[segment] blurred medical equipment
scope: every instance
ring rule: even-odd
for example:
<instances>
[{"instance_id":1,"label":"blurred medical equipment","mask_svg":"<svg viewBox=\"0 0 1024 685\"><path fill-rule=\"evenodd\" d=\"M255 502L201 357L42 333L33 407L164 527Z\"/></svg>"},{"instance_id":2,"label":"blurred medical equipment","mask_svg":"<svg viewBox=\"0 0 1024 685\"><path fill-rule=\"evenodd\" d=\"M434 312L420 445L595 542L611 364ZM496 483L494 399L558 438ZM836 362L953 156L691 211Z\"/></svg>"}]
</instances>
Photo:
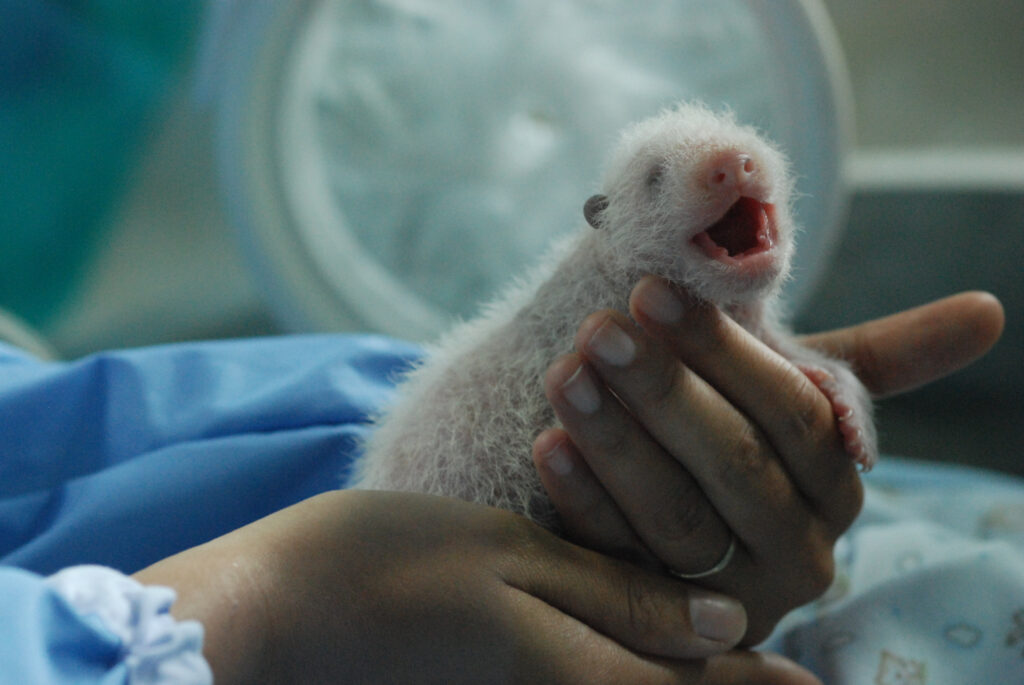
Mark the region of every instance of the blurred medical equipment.
<instances>
[{"instance_id":1,"label":"blurred medical equipment","mask_svg":"<svg viewBox=\"0 0 1024 685\"><path fill-rule=\"evenodd\" d=\"M840 177L847 126L847 96L837 48L823 12L817 3L666 0L644 4L526 1L472 5L432 0L322 1L215 4L203 87L215 100L219 179L228 191L229 210L274 313L291 329L370 329L412 339L431 337L449 325L453 315L466 315L534 259L555 235L580 226L580 206L598 180L604 158L621 126L683 98L736 109L741 119L766 129L791 156L800 176L798 217L806 227L790 299L797 304L806 296L827 257L844 215L845 196Z\"/></svg>"},{"instance_id":2,"label":"blurred medical equipment","mask_svg":"<svg viewBox=\"0 0 1024 685\"><path fill-rule=\"evenodd\" d=\"M0 306L14 306L24 319L37 326L53 318L63 297L73 288L98 239L104 234L110 200L120 192L125 174L137 161L137 145L145 134L144 123L158 109L183 57L193 42L192 20L201 4L198 0L130 6L86 0L78 3L44 3L21 0L0 0Z\"/></svg>"},{"instance_id":3,"label":"blurred medical equipment","mask_svg":"<svg viewBox=\"0 0 1024 685\"><path fill-rule=\"evenodd\" d=\"M828 21L818 3L668 0L645 4L643 13L627 2L503 2L469 6L455 2L303 0L289 3L255 1L210 3L197 63L197 84L173 105L115 218L108 249L99 256L81 293L47 334L64 353L169 340L290 330L376 330L411 339L428 338L474 308L532 260L556 234L580 226L580 206L598 180L605 155L622 125L684 97L734 107L741 118L764 128L788 150L800 175L798 215L806 230L788 298L796 305L806 299L843 223L846 199L840 174L849 126L845 76Z\"/></svg>"}]
</instances>

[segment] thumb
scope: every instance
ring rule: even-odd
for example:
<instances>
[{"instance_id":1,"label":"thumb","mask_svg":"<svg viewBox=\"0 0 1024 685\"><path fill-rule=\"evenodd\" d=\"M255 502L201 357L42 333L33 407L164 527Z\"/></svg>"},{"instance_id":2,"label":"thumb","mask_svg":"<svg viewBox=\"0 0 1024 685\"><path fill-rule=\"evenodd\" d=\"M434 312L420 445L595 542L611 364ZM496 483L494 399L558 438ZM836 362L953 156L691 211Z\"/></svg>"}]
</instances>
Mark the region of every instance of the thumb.
<instances>
[{"instance_id":1,"label":"thumb","mask_svg":"<svg viewBox=\"0 0 1024 685\"><path fill-rule=\"evenodd\" d=\"M552 537L553 553L533 556L535 563L522 567L505 581L514 587L536 597L632 650L652 655L676 659L700 659L725 652L737 644L746 632L747 620L744 608L737 600L696 587L670 577L581 548L559 539Z\"/></svg>"},{"instance_id":2,"label":"thumb","mask_svg":"<svg viewBox=\"0 0 1024 685\"><path fill-rule=\"evenodd\" d=\"M884 397L904 392L942 377L966 366L986 353L996 342L1002 333L1005 317L1001 303L992 294L981 292L966 292L941 299L931 303L851 327L802 337L805 344L852 362L857 374L874 395Z\"/></svg>"}]
</instances>

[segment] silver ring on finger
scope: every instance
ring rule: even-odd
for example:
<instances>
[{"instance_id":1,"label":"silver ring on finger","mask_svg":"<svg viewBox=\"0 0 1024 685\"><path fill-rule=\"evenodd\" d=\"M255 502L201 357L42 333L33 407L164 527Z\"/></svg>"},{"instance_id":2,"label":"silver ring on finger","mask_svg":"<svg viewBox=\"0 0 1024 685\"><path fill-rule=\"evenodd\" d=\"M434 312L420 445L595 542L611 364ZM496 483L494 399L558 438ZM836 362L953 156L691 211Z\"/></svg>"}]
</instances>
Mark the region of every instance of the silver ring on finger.
<instances>
[{"instance_id":1,"label":"silver ring on finger","mask_svg":"<svg viewBox=\"0 0 1024 685\"><path fill-rule=\"evenodd\" d=\"M727 549L719 561L712 567L704 571L693 573L684 573L671 568L667 569L669 574L677 578L685 580L691 580L705 578L721 572L729 565L736 551L737 545L736 535L731 534L729 544Z\"/></svg>"}]
</instances>

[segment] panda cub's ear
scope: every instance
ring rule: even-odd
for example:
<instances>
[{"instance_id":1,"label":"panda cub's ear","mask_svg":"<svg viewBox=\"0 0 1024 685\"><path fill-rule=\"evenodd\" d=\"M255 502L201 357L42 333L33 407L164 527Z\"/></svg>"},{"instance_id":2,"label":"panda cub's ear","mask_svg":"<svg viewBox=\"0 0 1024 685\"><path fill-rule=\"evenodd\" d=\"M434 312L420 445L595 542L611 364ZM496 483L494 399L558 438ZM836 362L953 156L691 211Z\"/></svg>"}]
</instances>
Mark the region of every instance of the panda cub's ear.
<instances>
[{"instance_id":1,"label":"panda cub's ear","mask_svg":"<svg viewBox=\"0 0 1024 685\"><path fill-rule=\"evenodd\" d=\"M583 213L586 220L589 225L596 229L600 229L602 225L601 221L603 212L609 205L607 196L600 194L589 197L583 206Z\"/></svg>"}]
</instances>

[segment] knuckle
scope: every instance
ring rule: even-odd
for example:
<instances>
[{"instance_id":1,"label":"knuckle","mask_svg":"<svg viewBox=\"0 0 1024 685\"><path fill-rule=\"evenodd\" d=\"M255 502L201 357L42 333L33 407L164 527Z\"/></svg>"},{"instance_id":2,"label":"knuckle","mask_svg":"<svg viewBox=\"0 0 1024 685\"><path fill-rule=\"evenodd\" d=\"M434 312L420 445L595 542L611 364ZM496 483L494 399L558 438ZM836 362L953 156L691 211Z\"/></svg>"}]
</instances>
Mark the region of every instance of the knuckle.
<instances>
[{"instance_id":1,"label":"knuckle","mask_svg":"<svg viewBox=\"0 0 1024 685\"><path fill-rule=\"evenodd\" d=\"M821 441L823 436L830 435L834 425L831 411L825 411L824 396L820 390L806 378L801 378L799 383L794 384L793 411L787 412L785 416L785 428L798 441L805 442L810 440ZM792 373L801 373L794 369Z\"/></svg>"},{"instance_id":2,"label":"knuckle","mask_svg":"<svg viewBox=\"0 0 1024 685\"><path fill-rule=\"evenodd\" d=\"M822 514L827 517L832 526L833 537L837 538L849 528L856 519L863 507L865 498L864 486L859 476L851 465L845 474L835 480L838 481L834 495L830 501L830 506L822 505Z\"/></svg>"},{"instance_id":3,"label":"knuckle","mask_svg":"<svg viewBox=\"0 0 1024 685\"><path fill-rule=\"evenodd\" d=\"M694 330L700 335L702 346L714 354L730 348L734 342L735 332L731 320L726 317L716 310L709 306L696 306L693 311L695 322Z\"/></svg>"},{"instance_id":4,"label":"knuckle","mask_svg":"<svg viewBox=\"0 0 1024 685\"><path fill-rule=\"evenodd\" d=\"M670 545L691 541L699 535L702 530L706 530L713 522L713 510L694 487L683 487L678 489L659 506L653 507L650 520L650 533L661 543Z\"/></svg>"},{"instance_id":5,"label":"knuckle","mask_svg":"<svg viewBox=\"0 0 1024 685\"><path fill-rule=\"evenodd\" d=\"M633 574L626 574L626 594L629 630L639 644L651 648L656 648L662 640L666 631L662 630L665 616L665 602L650 591L647 585L639 581Z\"/></svg>"},{"instance_id":6,"label":"knuckle","mask_svg":"<svg viewBox=\"0 0 1024 685\"><path fill-rule=\"evenodd\" d=\"M867 329L862 326L854 328L850 349L855 352L856 357L855 368L857 378L872 392L879 392L888 386L889 378L886 377L885 370L890 366L885 363L886 355L879 351L877 339L869 335Z\"/></svg>"},{"instance_id":7,"label":"knuckle","mask_svg":"<svg viewBox=\"0 0 1024 685\"><path fill-rule=\"evenodd\" d=\"M824 535L811 534L804 545L804 552L800 557L799 573L794 576L800 578L800 583L795 587L794 606L799 606L823 596L833 584L836 574L836 566L833 551L833 546Z\"/></svg>"},{"instance_id":8,"label":"knuckle","mask_svg":"<svg viewBox=\"0 0 1024 685\"><path fill-rule=\"evenodd\" d=\"M767 455L762 441L753 425L745 421L740 428L732 436L726 447L725 451L717 461L719 478L727 485L743 486L763 479L768 462Z\"/></svg>"},{"instance_id":9,"label":"knuckle","mask_svg":"<svg viewBox=\"0 0 1024 685\"><path fill-rule=\"evenodd\" d=\"M644 368L630 378L636 385L636 393L642 397L642 407L648 414L657 415L661 412L671 411L678 403L681 396L684 392L689 379L687 369L676 359L654 346L644 356Z\"/></svg>"},{"instance_id":10,"label":"knuckle","mask_svg":"<svg viewBox=\"0 0 1024 685\"><path fill-rule=\"evenodd\" d=\"M843 533L856 520L863 508L865 501L865 491L863 483L859 476L855 472L850 478L849 494L847 499L846 509L842 513L841 525Z\"/></svg>"},{"instance_id":11,"label":"knuckle","mask_svg":"<svg viewBox=\"0 0 1024 685\"><path fill-rule=\"evenodd\" d=\"M538 554L550 553L552 543L550 534L542 527L528 519L503 509L486 508L478 518L475 530L471 530L475 539L495 557L535 558Z\"/></svg>"},{"instance_id":12,"label":"knuckle","mask_svg":"<svg viewBox=\"0 0 1024 685\"><path fill-rule=\"evenodd\" d=\"M580 522L597 522L605 518L609 504L606 493L601 488L594 488L581 492L577 492L567 504L571 512ZM566 523L564 514L562 524Z\"/></svg>"},{"instance_id":13,"label":"knuckle","mask_svg":"<svg viewBox=\"0 0 1024 685\"><path fill-rule=\"evenodd\" d=\"M628 456L635 448L633 436L624 423L609 417L602 421L600 442L598 443L600 452L612 456Z\"/></svg>"},{"instance_id":14,"label":"knuckle","mask_svg":"<svg viewBox=\"0 0 1024 685\"><path fill-rule=\"evenodd\" d=\"M827 550L814 554L808 562L806 572L804 576L804 587L807 596L803 598L800 604L816 599L826 593L835 580L835 563L831 548Z\"/></svg>"}]
</instances>

